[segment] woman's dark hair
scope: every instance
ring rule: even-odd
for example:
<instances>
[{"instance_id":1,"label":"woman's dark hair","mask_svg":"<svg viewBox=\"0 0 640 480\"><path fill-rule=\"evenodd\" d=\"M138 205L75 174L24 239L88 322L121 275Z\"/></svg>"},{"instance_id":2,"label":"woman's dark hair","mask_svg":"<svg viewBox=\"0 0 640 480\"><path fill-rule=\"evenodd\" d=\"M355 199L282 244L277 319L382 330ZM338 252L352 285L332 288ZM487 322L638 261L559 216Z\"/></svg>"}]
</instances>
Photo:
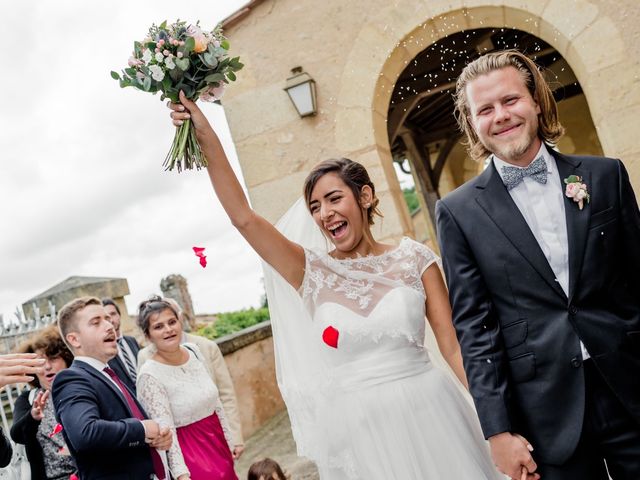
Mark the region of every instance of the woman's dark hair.
<instances>
[{"instance_id":1,"label":"woman's dark hair","mask_svg":"<svg viewBox=\"0 0 640 480\"><path fill-rule=\"evenodd\" d=\"M277 462L270 458L265 458L265 459L255 462L250 466L248 473L248 480L272 480L274 477L278 480L287 480L287 477Z\"/></svg>"},{"instance_id":2,"label":"woman's dark hair","mask_svg":"<svg viewBox=\"0 0 640 480\"><path fill-rule=\"evenodd\" d=\"M141 302L138 309L137 324L146 336L148 336L151 317L167 309L173 312L177 319L179 318L178 313L172 305L161 297L156 295L155 295L146 300Z\"/></svg>"},{"instance_id":3,"label":"woman's dark hair","mask_svg":"<svg viewBox=\"0 0 640 480\"><path fill-rule=\"evenodd\" d=\"M38 332L28 341L21 345L19 349L20 353L35 353L40 351L49 359L62 358L68 368L73 361L74 356L63 340L58 329L57 325L49 325ZM29 384L35 387L41 386L37 376L33 375L34 379Z\"/></svg>"},{"instance_id":4,"label":"woman's dark hair","mask_svg":"<svg viewBox=\"0 0 640 480\"><path fill-rule=\"evenodd\" d=\"M374 215L382 216L381 212L377 208L379 201L375 194L375 187L369 176L368 172L363 165L346 158L340 158L338 159L331 159L323 161L314 167L305 180L303 189L305 201L308 208L310 204L312 191L320 178L329 173L336 173L351 190L358 201L360 200L361 193L363 186L369 186L372 191L372 201L370 206L366 209L366 219L369 225L374 225Z\"/></svg>"}]
</instances>

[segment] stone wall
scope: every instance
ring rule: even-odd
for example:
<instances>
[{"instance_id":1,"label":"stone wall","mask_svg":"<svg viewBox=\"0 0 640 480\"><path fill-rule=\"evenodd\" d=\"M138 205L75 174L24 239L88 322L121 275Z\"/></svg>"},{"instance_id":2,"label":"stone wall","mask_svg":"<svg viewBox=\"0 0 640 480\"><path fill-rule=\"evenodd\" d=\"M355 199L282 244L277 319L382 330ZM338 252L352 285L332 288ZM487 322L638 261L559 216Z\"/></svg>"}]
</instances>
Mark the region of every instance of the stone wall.
<instances>
[{"instance_id":1,"label":"stone wall","mask_svg":"<svg viewBox=\"0 0 640 480\"><path fill-rule=\"evenodd\" d=\"M218 344L223 354L235 387L244 438L248 438L262 425L285 407L276 383L274 352L270 322L266 321L237 333L218 339Z\"/></svg>"}]
</instances>

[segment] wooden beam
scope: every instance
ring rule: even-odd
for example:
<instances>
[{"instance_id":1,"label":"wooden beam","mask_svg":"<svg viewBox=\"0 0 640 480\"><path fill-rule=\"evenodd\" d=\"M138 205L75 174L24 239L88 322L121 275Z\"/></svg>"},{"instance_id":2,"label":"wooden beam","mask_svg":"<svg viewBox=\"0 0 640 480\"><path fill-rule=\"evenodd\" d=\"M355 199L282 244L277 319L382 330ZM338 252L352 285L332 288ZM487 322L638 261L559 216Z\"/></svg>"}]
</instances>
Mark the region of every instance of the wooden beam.
<instances>
[{"instance_id":1,"label":"wooden beam","mask_svg":"<svg viewBox=\"0 0 640 480\"><path fill-rule=\"evenodd\" d=\"M423 193L425 206L432 224L435 225L435 204L438 199L438 195L431 180L431 177L427 169L427 164L430 167L429 159L424 155L416 142L415 135L410 130L404 130L401 137L407 148L407 155L410 160L415 172L420 185L420 188Z\"/></svg>"}]
</instances>

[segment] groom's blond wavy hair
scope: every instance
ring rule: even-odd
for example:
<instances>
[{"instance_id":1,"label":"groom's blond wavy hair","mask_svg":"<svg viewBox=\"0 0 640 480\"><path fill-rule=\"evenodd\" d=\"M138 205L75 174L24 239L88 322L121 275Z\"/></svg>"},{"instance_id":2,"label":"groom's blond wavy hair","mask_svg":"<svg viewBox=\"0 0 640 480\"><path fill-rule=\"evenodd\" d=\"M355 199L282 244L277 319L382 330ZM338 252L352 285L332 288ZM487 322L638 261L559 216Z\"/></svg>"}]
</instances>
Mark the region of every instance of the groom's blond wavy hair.
<instances>
[{"instance_id":1,"label":"groom's blond wavy hair","mask_svg":"<svg viewBox=\"0 0 640 480\"><path fill-rule=\"evenodd\" d=\"M460 129L467 137L466 145L469 155L476 161L482 160L492 153L485 148L474 129L471 120L466 89L469 83L478 77L503 68L513 67L518 71L531 95L540 108L541 112L538 116L538 137L548 145L555 145L564 133L564 129L559 121L557 105L552 92L540 70L534 62L519 51L511 49L498 52L489 53L480 57L467 65L457 79L455 97L455 109L454 114Z\"/></svg>"}]
</instances>

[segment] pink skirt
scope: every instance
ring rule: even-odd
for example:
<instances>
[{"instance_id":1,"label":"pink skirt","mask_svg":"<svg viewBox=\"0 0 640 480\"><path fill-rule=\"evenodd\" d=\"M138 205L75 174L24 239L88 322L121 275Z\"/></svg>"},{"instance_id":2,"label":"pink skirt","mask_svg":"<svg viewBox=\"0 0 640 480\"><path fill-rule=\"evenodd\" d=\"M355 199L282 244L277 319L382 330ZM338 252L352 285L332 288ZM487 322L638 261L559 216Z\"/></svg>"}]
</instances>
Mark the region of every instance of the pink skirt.
<instances>
[{"instance_id":1,"label":"pink skirt","mask_svg":"<svg viewBox=\"0 0 640 480\"><path fill-rule=\"evenodd\" d=\"M224 436L223 430L215 411L212 415L193 423L176 429L176 433L185 462L191 474L191 480L238 480L234 470L234 459Z\"/></svg>"}]
</instances>

